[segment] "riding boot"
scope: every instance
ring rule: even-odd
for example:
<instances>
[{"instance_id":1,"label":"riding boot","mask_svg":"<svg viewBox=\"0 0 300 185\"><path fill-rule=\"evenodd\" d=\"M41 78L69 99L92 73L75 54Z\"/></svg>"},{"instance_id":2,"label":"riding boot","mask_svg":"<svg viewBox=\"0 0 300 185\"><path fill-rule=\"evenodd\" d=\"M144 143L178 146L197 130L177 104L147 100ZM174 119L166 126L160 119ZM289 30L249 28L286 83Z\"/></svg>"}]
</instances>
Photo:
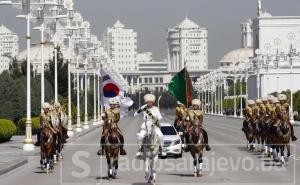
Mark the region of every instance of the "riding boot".
<instances>
[{"instance_id":1,"label":"riding boot","mask_svg":"<svg viewBox=\"0 0 300 185\"><path fill-rule=\"evenodd\" d=\"M297 138L294 134L294 129L292 124L290 122L291 130L291 135L292 141L296 141L297 139Z\"/></svg>"},{"instance_id":2,"label":"riding boot","mask_svg":"<svg viewBox=\"0 0 300 185\"><path fill-rule=\"evenodd\" d=\"M208 143L208 137L207 132L203 129L204 143L205 143L206 151L210 151L211 149Z\"/></svg>"},{"instance_id":3,"label":"riding boot","mask_svg":"<svg viewBox=\"0 0 300 185\"><path fill-rule=\"evenodd\" d=\"M191 151L190 150L189 145L189 138L187 134L185 137L185 144L184 142L185 146L184 151L187 152Z\"/></svg>"},{"instance_id":4,"label":"riding boot","mask_svg":"<svg viewBox=\"0 0 300 185\"><path fill-rule=\"evenodd\" d=\"M105 138L106 137L102 136L100 142L100 146L102 147L98 150L97 155L105 155L105 151L103 145L104 147L105 142Z\"/></svg>"},{"instance_id":5,"label":"riding boot","mask_svg":"<svg viewBox=\"0 0 300 185\"><path fill-rule=\"evenodd\" d=\"M123 135L120 135L120 143L121 141L120 150L120 155L126 155L127 154L124 148L124 139Z\"/></svg>"},{"instance_id":6,"label":"riding boot","mask_svg":"<svg viewBox=\"0 0 300 185\"><path fill-rule=\"evenodd\" d=\"M40 129L38 129L37 134L37 140L35 144L33 145L37 146L40 146Z\"/></svg>"}]
</instances>

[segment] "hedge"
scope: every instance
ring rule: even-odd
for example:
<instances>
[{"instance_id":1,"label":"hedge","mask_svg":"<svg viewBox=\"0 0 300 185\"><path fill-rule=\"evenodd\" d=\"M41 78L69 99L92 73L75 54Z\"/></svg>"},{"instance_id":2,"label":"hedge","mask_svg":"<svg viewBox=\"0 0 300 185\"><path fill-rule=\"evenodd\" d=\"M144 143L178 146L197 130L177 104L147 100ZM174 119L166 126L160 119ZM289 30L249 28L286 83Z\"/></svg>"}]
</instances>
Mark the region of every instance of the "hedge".
<instances>
[{"instance_id":1,"label":"hedge","mask_svg":"<svg viewBox=\"0 0 300 185\"><path fill-rule=\"evenodd\" d=\"M14 134L16 134L17 130L15 125L12 121L4 119L0 119L0 142L2 142L9 141Z\"/></svg>"},{"instance_id":2,"label":"hedge","mask_svg":"<svg viewBox=\"0 0 300 185\"><path fill-rule=\"evenodd\" d=\"M18 131L18 134L21 135L25 134L26 128L26 118L22 118L22 119L18 121L17 127ZM32 134L36 134L40 126L40 118L38 117L33 117L32 120Z\"/></svg>"}]
</instances>

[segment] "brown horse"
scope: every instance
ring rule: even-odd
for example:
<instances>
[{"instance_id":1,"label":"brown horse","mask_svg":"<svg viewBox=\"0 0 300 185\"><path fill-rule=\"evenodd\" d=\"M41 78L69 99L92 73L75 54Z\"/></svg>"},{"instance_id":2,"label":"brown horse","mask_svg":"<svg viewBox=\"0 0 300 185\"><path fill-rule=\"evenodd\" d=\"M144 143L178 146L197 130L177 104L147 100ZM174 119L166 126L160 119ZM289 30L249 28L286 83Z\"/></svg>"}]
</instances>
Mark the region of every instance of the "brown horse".
<instances>
[{"instance_id":1,"label":"brown horse","mask_svg":"<svg viewBox=\"0 0 300 185\"><path fill-rule=\"evenodd\" d=\"M191 121L187 122L186 128L187 130L187 134L188 144L189 150L193 158L194 164L194 175L195 177L199 176L198 177L202 176L202 171L203 161L202 156L203 158L203 151L205 147L205 143L204 140L202 123L198 120L196 120L193 124Z\"/></svg>"},{"instance_id":2,"label":"brown horse","mask_svg":"<svg viewBox=\"0 0 300 185\"><path fill-rule=\"evenodd\" d=\"M112 178L116 178L118 166L118 161L120 150L120 135L118 131L118 128L117 123L114 122L110 119L108 119L106 124L108 131L105 137L105 141L104 150L105 150L108 167L108 176L109 180L112 180Z\"/></svg>"},{"instance_id":3,"label":"brown horse","mask_svg":"<svg viewBox=\"0 0 300 185\"><path fill-rule=\"evenodd\" d=\"M54 161L53 156L55 154L54 139L55 136L52 130L47 126L46 126L42 128L40 136L40 145L41 153L40 151L41 157L41 169L44 170L45 166L48 174L49 170L53 170L54 165Z\"/></svg>"},{"instance_id":4,"label":"brown horse","mask_svg":"<svg viewBox=\"0 0 300 185\"><path fill-rule=\"evenodd\" d=\"M186 114L182 114L184 115L177 116L175 120L174 126L181 138L183 144L184 142L185 144L184 139L185 131L185 127L187 116Z\"/></svg>"},{"instance_id":5,"label":"brown horse","mask_svg":"<svg viewBox=\"0 0 300 185\"><path fill-rule=\"evenodd\" d=\"M277 152L273 151L274 160L279 160L279 150L280 152L280 157L281 155L280 161L283 166L285 164L284 151L286 146L287 150L287 160L290 156L290 149L291 131L291 127L289 121L288 115L286 112L282 112L280 116L280 120L279 118L274 125L275 129L274 138L274 144Z\"/></svg>"}]
</instances>

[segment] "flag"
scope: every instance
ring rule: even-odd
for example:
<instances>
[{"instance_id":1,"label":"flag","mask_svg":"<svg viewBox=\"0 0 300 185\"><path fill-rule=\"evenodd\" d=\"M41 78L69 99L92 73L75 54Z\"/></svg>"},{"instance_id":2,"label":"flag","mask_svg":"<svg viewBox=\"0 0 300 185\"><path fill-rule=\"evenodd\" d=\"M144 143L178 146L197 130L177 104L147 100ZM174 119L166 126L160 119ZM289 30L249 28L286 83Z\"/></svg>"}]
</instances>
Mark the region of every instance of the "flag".
<instances>
[{"instance_id":1,"label":"flag","mask_svg":"<svg viewBox=\"0 0 300 185\"><path fill-rule=\"evenodd\" d=\"M121 116L124 116L128 110L128 108L132 106L133 102L130 98L124 96L125 93L127 89L127 86L123 85L121 79L114 78L113 74L103 69L101 70L102 80L102 105L104 105L107 109L109 106L108 100L111 98L116 98L117 102L118 105L117 105L121 112Z\"/></svg>"},{"instance_id":2,"label":"flag","mask_svg":"<svg viewBox=\"0 0 300 185\"><path fill-rule=\"evenodd\" d=\"M173 77L168 85L168 90L169 94L175 98L176 98L176 100L187 106L189 106L192 102L192 83L187 70L185 67L184 69L179 72Z\"/></svg>"}]
</instances>

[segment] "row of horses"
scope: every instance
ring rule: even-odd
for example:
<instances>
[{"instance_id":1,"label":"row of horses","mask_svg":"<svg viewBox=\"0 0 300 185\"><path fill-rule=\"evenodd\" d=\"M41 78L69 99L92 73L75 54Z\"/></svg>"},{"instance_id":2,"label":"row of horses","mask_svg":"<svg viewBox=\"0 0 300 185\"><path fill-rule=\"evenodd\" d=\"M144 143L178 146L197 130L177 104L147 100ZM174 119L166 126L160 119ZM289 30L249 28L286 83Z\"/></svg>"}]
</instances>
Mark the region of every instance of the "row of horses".
<instances>
[{"instance_id":1,"label":"row of horses","mask_svg":"<svg viewBox=\"0 0 300 185\"><path fill-rule=\"evenodd\" d=\"M280 118L276 118L275 113L270 113L272 115L259 118L249 118L244 120L243 125L243 131L246 137L247 141L247 147L251 150L257 149L260 152L262 152L269 157L273 157L274 161L281 162L281 165L284 165L286 161L287 161L291 154L290 150L291 132L291 126L289 122L289 118L287 113L281 113ZM287 153L285 157L285 150L287 150ZM256 148L256 144L258 145Z\"/></svg>"},{"instance_id":2,"label":"row of horses","mask_svg":"<svg viewBox=\"0 0 300 185\"><path fill-rule=\"evenodd\" d=\"M40 160L41 170L46 170L46 173L50 173L49 172L54 170L54 165L58 160L62 160L63 158L62 152L64 145L64 136L62 133L62 126L60 125L59 124L57 128L58 132L54 133L50 128L46 126L41 128L40 139L40 147L41 151L40 153L41 157Z\"/></svg>"}]
</instances>

